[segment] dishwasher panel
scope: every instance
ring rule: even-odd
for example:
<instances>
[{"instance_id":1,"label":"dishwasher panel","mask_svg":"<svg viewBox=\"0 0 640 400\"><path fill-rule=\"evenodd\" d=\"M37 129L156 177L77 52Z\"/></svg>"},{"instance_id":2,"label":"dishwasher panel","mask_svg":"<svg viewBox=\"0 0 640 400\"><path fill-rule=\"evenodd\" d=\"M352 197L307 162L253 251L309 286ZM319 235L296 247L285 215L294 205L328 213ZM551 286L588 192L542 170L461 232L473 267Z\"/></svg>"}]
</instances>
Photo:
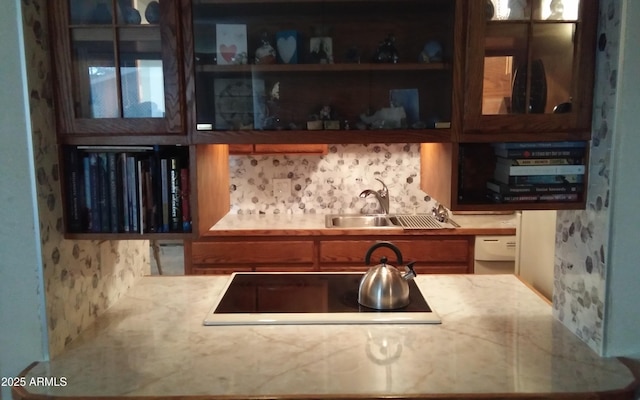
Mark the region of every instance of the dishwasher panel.
<instances>
[{"instance_id":1,"label":"dishwasher panel","mask_svg":"<svg viewBox=\"0 0 640 400\"><path fill-rule=\"evenodd\" d=\"M515 274L516 241L516 235L499 235L491 236L485 235L475 237L474 266L474 274Z\"/></svg>"}]
</instances>

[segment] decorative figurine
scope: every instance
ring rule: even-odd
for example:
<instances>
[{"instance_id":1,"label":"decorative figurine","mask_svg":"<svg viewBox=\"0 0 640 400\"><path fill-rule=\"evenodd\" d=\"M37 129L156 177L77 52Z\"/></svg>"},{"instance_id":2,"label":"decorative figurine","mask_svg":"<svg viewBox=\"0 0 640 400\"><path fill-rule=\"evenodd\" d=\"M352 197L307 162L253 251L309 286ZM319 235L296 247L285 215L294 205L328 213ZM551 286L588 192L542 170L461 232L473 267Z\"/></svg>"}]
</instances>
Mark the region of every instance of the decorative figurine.
<instances>
[{"instance_id":1,"label":"decorative figurine","mask_svg":"<svg viewBox=\"0 0 640 400\"><path fill-rule=\"evenodd\" d=\"M269 41L267 32L265 30L261 35L260 41L260 45L257 49L255 53L255 64L274 64L276 61L276 52L275 50Z\"/></svg>"},{"instance_id":2,"label":"decorative figurine","mask_svg":"<svg viewBox=\"0 0 640 400\"><path fill-rule=\"evenodd\" d=\"M442 62L442 47L440 43L436 40L430 40L425 44L423 49L419 56L419 62L425 63L438 62Z\"/></svg>"},{"instance_id":3,"label":"decorative figurine","mask_svg":"<svg viewBox=\"0 0 640 400\"><path fill-rule=\"evenodd\" d=\"M385 40L381 42L374 57L374 62L383 63L397 63L399 59L397 51L395 47L395 38L393 35L389 34Z\"/></svg>"},{"instance_id":4,"label":"decorative figurine","mask_svg":"<svg viewBox=\"0 0 640 400\"><path fill-rule=\"evenodd\" d=\"M550 16L546 19L551 20L560 20L564 19L564 6L562 2L562 0L551 0L549 7L551 12Z\"/></svg>"}]
</instances>

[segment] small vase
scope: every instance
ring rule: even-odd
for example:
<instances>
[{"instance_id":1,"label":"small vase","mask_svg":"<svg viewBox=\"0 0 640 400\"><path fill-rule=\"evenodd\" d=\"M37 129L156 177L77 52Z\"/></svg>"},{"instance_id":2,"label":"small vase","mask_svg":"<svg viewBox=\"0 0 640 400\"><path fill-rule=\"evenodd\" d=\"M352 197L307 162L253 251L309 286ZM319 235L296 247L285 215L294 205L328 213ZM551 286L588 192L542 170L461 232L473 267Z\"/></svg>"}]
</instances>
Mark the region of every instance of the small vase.
<instances>
[{"instance_id":1,"label":"small vase","mask_svg":"<svg viewBox=\"0 0 640 400\"><path fill-rule=\"evenodd\" d=\"M153 24L159 23L160 19L160 6L158 2L159 1L151 1L147 6L145 10L145 17L148 23Z\"/></svg>"}]
</instances>

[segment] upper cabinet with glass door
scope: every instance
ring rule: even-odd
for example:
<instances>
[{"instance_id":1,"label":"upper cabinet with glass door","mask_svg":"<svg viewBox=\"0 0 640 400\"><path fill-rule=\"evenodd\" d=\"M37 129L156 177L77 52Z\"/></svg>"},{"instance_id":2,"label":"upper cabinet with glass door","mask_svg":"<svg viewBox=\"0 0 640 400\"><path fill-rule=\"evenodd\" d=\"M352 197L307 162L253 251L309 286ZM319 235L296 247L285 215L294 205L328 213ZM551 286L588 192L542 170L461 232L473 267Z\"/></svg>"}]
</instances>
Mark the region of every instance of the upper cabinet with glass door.
<instances>
[{"instance_id":1,"label":"upper cabinet with glass door","mask_svg":"<svg viewBox=\"0 0 640 400\"><path fill-rule=\"evenodd\" d=\"M196 110L195 142L266 143L315 143L449 140L455 115L452 104L456 53L462 47L456 45L454 24L462 23L455 18L458 1L444 0L286 0L192 0Z\"/></svg>"},{"instance_id":2,"label":"upper cabinet with glass door","mask_svg":"<svg viewBox=\"0 0 640 400\"><path fill-rule=\"evenodd\" d=\"M48 1L52 36L52 44L55 67L55 80L59 131L62 137L70 138L77 134L106 137L112 135L168 135L185 134L183 104L184 86L179 67L181 56L178 46L178 0L77 0L59 1Z\"/></svg>"},{"instance_id":3,"label":"upper cabinet with glass door","mask_svg":"<svg viewBox=\"0 0 640 400\"><path fill-rule=\"evenodd\" d=\"M596 27L598 11L598 0L487 0L468 2L467 63L466 68L464 118L464 139L469 140L493 140L489 134L512 135L513 140L560 140L567 137L575 139L588 139L591 122ZM532 137L526 137L530 133L537 133Z\"/></svg>"}]
</instances>

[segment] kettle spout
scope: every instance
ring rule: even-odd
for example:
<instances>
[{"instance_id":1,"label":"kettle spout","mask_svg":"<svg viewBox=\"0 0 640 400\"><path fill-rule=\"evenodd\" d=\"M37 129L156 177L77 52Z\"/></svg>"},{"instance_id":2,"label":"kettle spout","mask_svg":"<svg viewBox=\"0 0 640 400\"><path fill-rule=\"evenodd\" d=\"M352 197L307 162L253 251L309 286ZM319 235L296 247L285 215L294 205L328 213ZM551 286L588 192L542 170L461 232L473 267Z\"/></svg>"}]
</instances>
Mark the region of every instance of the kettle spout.
<instances>
[{"instance_id":1,"label":"kettle spout","mask_svg":"<svg viewBox=\"0 0 640 400\"><path fill-rule=\"evenodd\" d=\"M412 279L416 277L417 275L414 269L414 266L415 262L411 262L404 267L406 272L402 275L402 278L407 281Z\"/></svg>"}]
</instances>

